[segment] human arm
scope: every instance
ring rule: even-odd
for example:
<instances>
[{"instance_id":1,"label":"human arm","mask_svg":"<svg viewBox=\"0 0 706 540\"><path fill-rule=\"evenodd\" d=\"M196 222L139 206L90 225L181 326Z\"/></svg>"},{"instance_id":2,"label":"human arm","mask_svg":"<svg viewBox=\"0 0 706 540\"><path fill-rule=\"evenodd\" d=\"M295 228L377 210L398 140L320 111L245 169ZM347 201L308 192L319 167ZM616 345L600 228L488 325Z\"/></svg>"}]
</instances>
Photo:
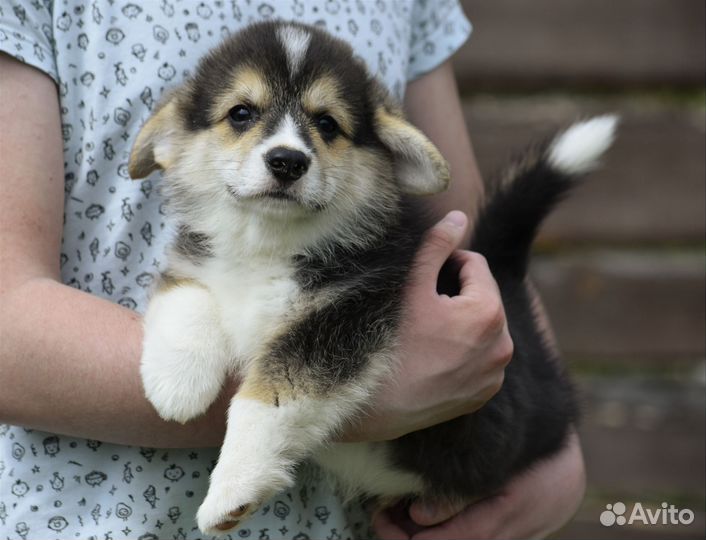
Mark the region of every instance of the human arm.
<instances>
[{"instance_id":1,"label":"human arm","mask_svg":"<svg viewBox=\"0 0 706 540\"><path fill-rule=\"evenodd\" d=\"M405 110L409 120L423 132L438 148L449 164L452 178L448 190L427 199L427 205L434 215L440 218L451 210L462 210L469 218L471 225L465 234L460 247L465 248L469 247L472 228L478 209L484 198L484 186L467 129L451 61L446 61L431 72L409 83L405 97Z\"/></svg>"},{"instance_id":2,"label":"human arm","mask_svg":"<svg viewBox=\"0 0 706 540\"><path fill-rule=\"evenodd\" d=\"M0 118L3 128L0 132L0 222L2 229L0 242L0 421L38 429L113 442L147 446L217 446L225 430L225 400L221 399L206 416L185 426L162 421L144 396L138 370L142 340L141 317L126 308L62 284L59 277L59 249L61 237L64 193L63 155L57 90L52 80L40 72L0 53Z\"/></svg>"}]
</instances>

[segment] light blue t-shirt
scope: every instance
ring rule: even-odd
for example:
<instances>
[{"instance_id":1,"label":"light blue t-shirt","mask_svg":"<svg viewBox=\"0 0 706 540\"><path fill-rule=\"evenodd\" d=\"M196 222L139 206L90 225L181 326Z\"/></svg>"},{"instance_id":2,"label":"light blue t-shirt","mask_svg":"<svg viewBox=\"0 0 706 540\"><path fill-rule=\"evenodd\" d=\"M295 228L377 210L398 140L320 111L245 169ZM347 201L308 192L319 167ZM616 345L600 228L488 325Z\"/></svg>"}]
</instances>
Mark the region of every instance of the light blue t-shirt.
<instances>
[{"instance_id":1,"label":"light blue t-shirt","mask_svg":"<svg viewBox=\"0 0 706 540\"><path fill-rule=\"evenodd\" d=\"M225 37L252 22L275 18L318 24L351 43L355 51L400 99L408 82L441 65L467 38L472 28L455 0L0 0L0 50L47 73L59 85L65 165L65 218L61 254L61 272L64 283L142 312L145 307L147 291L162 265L165 237L157 173L142 182L131 182L127 170L129 151L140 126L150 115L163 92L180 84L193 70L199 58ZM0 425L0 538L177 539L202 538L193 517L205 495L208 477L217 457L217 449L157 449L129 447ZM315 465L303 465L296 487L272 499L231 538L264 538L329 539L369 537L368 523L360 502L343 506Z\"/></svg>"}]
</instances>

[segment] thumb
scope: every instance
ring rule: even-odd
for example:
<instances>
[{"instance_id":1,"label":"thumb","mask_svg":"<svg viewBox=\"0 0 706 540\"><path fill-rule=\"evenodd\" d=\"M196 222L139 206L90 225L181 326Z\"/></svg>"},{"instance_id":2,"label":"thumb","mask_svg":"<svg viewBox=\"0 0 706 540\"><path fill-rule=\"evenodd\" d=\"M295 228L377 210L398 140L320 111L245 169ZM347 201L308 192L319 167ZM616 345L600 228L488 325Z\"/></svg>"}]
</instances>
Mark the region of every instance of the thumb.
<instances>
[{"instance_id":1,"label":"thumb","mask_svg":"<svg viewBox=\"0 0 706 540\"><path fill-rule=\"evenodd\" d=\"M427 231L415 261L417 279L422 282L432 284L435 290L439 271L445 262L462 242L469 221L463 212L455 210L450 212L439 222Z\"/></svg>"},{"instance_id":2,"label":"thumb","mask_svg":"<svg viewBox=\"0 0 706 540\"><path fill-rule=\"evenodd\" d=\"M428 527L441 523L453 517L463 511L466 507L468 503L456 502L436 503L419 501L415 501L410 507L409 514L413 521L418 524L423 526Z\"/></svg>"}]
</instances>

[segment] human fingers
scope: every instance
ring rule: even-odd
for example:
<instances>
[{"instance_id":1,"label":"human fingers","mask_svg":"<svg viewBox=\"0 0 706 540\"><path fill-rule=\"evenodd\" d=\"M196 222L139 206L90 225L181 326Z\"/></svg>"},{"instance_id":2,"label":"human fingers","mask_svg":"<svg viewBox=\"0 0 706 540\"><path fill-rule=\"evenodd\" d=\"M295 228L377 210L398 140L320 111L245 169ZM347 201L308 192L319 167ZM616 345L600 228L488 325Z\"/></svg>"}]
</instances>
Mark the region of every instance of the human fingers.
<instances>
[{"instance_id":1,"label":"human fingers","mask_svg":"<svg viewBox=\"0 0 706 540\"><path fill-rule=\"evenodd\" d=\"M382 509L372 515L372 526L377 538L381 540L408 540L410 536L393 518L389 509Z\"/></svg>"},{"instance_id":2,"label":"human fingers","mask_svg":"<svg viewBox=\"0 0 706 540\"><path fill-rule=\"evenodd\" d=\"M409 510L409 514L413 521L420 525L427 527L439 524L452 518L463 511L468 505L464 502L452 502L437 503L419 500L412 503Z\"/></svg>"},{"instance_id":3,"label":"human fingers","mask_svg":"<svg viewBox=\"0 0 706 540\"><path fill-rule=\"evenodd\" d=\"M426 290L436 290L436 284L441 267L463 240L468 223L468 219L464 213L459 211L451 211L443 219L427 231L415 259L415 265L413 277L413 281L421 286Z\"/></svg>"},{"instance_id":4,"label":"human fingers","mask_svg":"<svg viewBox=\"0 0 706 540\"><path fill-rule=\"evenodd\" d=\"M454 253L454 259L460 267L459 274L460 294L450 299L451 304L468 315L464 319L469 327L468 335L501 345L498 349L502 349L502 356L512 356L512 346L502 297L497 283L491 272L485 257L479 253L459 250Z\"/></svg>"},{"instance_id":5,"label":"human fingers","mask_svg":"<svg viewBox=\"0 0 706 540\"><path fill-rule=\"evenodd\" d=\"M449 519L435 526L430 527L411 537L415 540L464 540L480 538L485 539L498 538L501 533L503 523L512 515L509 507L503 496L494 496L471 505Z\"/></svg>"}]
</instances>

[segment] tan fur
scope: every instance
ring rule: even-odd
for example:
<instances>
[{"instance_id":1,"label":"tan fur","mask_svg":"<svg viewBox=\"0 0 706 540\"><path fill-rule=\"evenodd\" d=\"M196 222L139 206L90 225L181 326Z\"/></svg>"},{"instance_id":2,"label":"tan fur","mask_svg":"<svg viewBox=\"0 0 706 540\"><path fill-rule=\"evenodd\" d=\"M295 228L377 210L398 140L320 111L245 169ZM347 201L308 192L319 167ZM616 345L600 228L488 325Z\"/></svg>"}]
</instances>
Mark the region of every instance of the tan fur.
<instances>
[{"instance_id":1,"label":"tan fur","mask_svg":"<svg viewBox=\"0 0 706 540\"><path fill-rule=\"evenodd\" d=\"M275 378L260 372L260 367L254 364L249 371L242 385L238 390L237 397L259 401L267 405L278 407L281 403L296 400L295 388L303 395L307 397L312 397L315 393L303 390L301 383L305 381L298 380L296 385L282 381L279 377Z\"/></svg>"},{"instance_id":2,"label":"tan fur","mask_svg":"<svg viewBox=\"0 0 706 540\"><path fill-rule=\"evenodd\" d=\"M229 84L225 88L222 96L213 103L211 114L211 121L215 123L219 122L227 117L229 111L235 106L241 104L245 104L253 106L259 110L264 110L271 104L271 91L266 82L266 80L257 70L250 68L245 68L236 72L232 77Z\"/></svg>"},{"instance_id":3,"label":"tan fur","mask_svg":"<svg viewBox=\"0 0 706 540\"><path fill-rule=\"evenodd\" d=\"M380 138L392 151L397 162L402 163L406 162L429 170L427 177L423 178L418 177L408 178L402 173L399 178L403 187L407 193L415 195L430 195L438 193L446 189L450 181L450 172L448 164L433 143L424 135L401 116L390 111L384 107L380 107L376 110L375 117Z\"/></svg>"},{"instance_id":4,"label":"tan fur","mask_svg":"<svg viewBox=\"0 0 706 540\"><path fill-rule=\"evenodd\" d=\"M350 140L344 137L337 137L329 143L324 142L320 134L316 128L312 126L309 131L314 146L323 166L331 165L337 168L341 168L341 164L346 163L347 153L357 149L351 144Z\"/></svg>"},{"instance_id":5,"label":"tan fur","mask_svg":"<svg viewBox=\"0 0 706 540\"><path fill-rule=\"evenodd\" d=\"M128 167L129 173L132 179L139 179L144 178L154 171L160 169L166 169L172 164L174 153L168 153L162 152L160 156L155 155L155 145L166 140L177 129L179 116L174 98L167 101L147 122L140 131L131 151Z\"/></svg>"},{"instance_id":6,"label":"tan fur","mask_svg":"<svg viewBox=\"0 0 706 540\"><path fill-rule=\"evenodd\" d=\"M156 284L155 293L164 293L182 286L191 286L204 287L199 282L191 278L180 278L168 273L162 273Z\"/></svg>"},{"instance_id":7,"label":"tan fur","mask_svg":"<svg viewBox=\"0 0 706 540\"><path fill-rule=\"evenodd\" d=\"M306 112L313 115L324 113L329 114L336 120L343 132L349 135L352 133L353 125L345 100L340 98L341 92L338 82L332 77L328 76L324 76L311 84L303 94L301 102L302 106Z\"/></svg>"},{"instance_id":8,"label":"tan fur","mask_svg":"<svg viewBox=\"0 0 706 540\"><path fill-rule=\"evenodd\" d=\"M239 159L239 157L247 155L262 139L264 130L263 125L259 123L255 125L239 136L227 122L221 122L213 126L209 136L214 146L213 150L215 155L220 156L220 159Z\"/></svg>"},{"instance_id":9,"label":"tan fur","mask_svg":"<svg viewBox=\"0 0 706 540\"><path fill-rule=\"evenodd\" d=\"M238 397L256 400L264 403L268 405L278 404L279 398L279 394L274 387L273 382L264 380L260 376L249 375L238 391Z\"/></svg>"}]
</instances>

